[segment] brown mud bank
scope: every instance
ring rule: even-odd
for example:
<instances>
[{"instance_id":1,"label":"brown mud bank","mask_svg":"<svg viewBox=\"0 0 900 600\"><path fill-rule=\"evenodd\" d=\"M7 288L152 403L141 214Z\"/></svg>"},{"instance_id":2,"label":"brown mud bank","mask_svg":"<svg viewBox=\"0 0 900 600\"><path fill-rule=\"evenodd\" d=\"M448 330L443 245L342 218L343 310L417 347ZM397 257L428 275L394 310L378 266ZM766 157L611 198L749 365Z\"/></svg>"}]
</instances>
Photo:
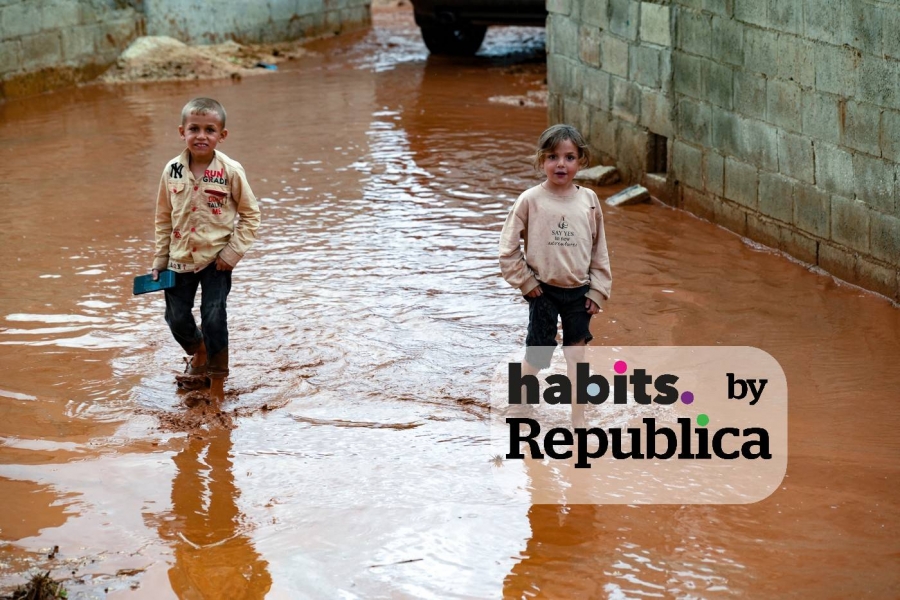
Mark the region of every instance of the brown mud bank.
<instances>
[{"instance_id":1,"label":"brown mud bank","mask_svg":"<svg viewBox=\"0 0 900 600\"><path fill-rule=\"evenodd\" d=\"M900 312L882 298L848 286L692 216L657 204L604 209L614 282L612 299L591 322L596 345L756 346L781 364L790 387L788 474L775 494L753 505L564 506L532 504L530 475L515 461L491 462L486 406L494 370L524 341L527 304L499 278L496 252L501 224L518 194L540 181L529 160L547 118L544 107L490 99L538 97L545 79L544 30L492 29L479 56L455 61L428 56L408 11L376 12L373 30L309 43L310 53L266 77L85 87L0 105L0 158L6 170L5 242L0 247L0 362L0 453L0 589L10 590L41 568L84 597L139 598L247 597L598 597L893 597L900 588L896 559L900 552L900 418L889 406L900 388ZM153 254L153 203L161 169L182 148L177 128L183 103L197 95L217 97L228 109L230 134L222 150L243 164L263 210L260 240L236 268L228 306L231 370L221 411L201 403L193 413L172 383L182 355L166 328L161 296L131 297L131 276L147 271ZM516 497L497 497L493 479L498 470L522 482Z\"/></svg>"}]
</instances>

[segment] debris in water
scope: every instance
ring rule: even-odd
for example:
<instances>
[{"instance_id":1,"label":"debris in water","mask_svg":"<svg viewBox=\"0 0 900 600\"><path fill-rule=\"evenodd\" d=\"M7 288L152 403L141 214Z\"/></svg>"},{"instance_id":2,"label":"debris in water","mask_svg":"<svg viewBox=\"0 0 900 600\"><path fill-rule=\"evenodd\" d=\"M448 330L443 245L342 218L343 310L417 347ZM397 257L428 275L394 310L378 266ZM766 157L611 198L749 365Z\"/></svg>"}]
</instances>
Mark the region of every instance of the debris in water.
<instances>
[{"instance_id":1,"label":"debris in water","mask_svg":"<svg viewBox=\"0 0 900 600\"><path fill-rule=\"evenodd\" d=\"M35 574L26 585L18 587L6 600L48 600L61 598L63 599L68 598L68 593L60 582L54 581L50 576L50 572Z\"/></svg>"},{"instance_id":2,"label":"debris in water","mask_svg":"<svg viewBox=\"0 0 900 600\"><path fill-rule=\"evenodd\" d=\"M627 188L607 199L606 203L611 206L623 206L645 202L650 200L650 195L648 190L642 186L636 185Z\"/></svg>"}]
</instances>

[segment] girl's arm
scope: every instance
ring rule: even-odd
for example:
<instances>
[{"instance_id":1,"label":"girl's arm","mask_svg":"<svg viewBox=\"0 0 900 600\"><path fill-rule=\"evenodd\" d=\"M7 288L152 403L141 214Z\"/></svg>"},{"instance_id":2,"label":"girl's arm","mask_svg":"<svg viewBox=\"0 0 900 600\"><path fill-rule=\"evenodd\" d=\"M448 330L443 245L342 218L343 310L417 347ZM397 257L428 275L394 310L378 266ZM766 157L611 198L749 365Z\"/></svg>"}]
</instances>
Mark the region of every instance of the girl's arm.
<instances>
[{"instance_id":1,"label":"girl's arm","mask_svg":"<svg viewBox=\"0 0 900 600\"><path fill-rule=\"evenodd\" d=\"M599 200L594 194L594 201L596 205L595 213L594 234L592 242L592 253L589 271L590 287L587 297L599 306L602 300L609 300L612 280L602 213Z\"/></svg>"},{"instance_id":2,"label":"girl's arm","mask_svg":"<svg viewBox=\"0 0 900 600\"><path fill-rule=\"evenodd\" d=\"M512 207L502 230L499 247L499 260L502 274L505 280L512 286L520 290L521 294L526 295L539 286L539 282L525 260L525 256L522 250L521 241L527 232L528 214L528 206L521 196Z\"/></svg>"}]
</instances>

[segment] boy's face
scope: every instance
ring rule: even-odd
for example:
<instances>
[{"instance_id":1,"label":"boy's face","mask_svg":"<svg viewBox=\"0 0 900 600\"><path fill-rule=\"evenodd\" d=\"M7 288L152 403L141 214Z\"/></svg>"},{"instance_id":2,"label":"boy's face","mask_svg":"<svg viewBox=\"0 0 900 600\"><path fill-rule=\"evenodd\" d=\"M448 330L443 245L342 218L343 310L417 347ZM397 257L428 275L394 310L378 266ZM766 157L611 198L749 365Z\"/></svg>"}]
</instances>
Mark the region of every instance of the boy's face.
<instances>
[{"instance_id":1,"label":"boy's face","mask_svg":"<svg viewBox=\"0 0 900 600\"><path fill-rule=\"evenodd\" d=\"M571 140L564 140L544 156L543 170L547 178L547 186L552 191L563 191L568 190L579 168L579 149Z\"/></svg>"},{"instance_id":2,"label":"boy's face","mask_svg":"<svg viewBox=\"0 0 900 600\"><path fill-rule=\"evenodd\" d=\"M222 127L219 115L213 111L205 114L190 114L179 129L180 135L185 141L193 159L200 162L207 162L211 161L218 143L226 138L228 131Z\"/></svg>"}]
</instances>

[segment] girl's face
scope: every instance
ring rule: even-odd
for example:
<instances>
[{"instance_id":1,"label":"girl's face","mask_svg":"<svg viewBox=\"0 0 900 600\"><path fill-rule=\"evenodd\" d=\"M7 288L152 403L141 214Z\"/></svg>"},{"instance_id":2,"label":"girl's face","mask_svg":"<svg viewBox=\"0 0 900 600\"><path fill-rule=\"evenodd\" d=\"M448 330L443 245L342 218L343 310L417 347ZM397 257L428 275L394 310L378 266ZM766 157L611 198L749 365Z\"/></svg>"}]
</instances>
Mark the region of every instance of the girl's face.
<instances>
[{"instance_id":1,"label":"girl's face","mask_svg":"<svg viewBox=\"0 0 900 600\"><path fill-rule=\"evenodd\" d=\"M579 168L579 149L571 140L565 140L561 142L546 155L543 162L543 170L547 178L545 186L548 190L555 193L567 192L571 189L573 179Z\"/></svg>"}]
</instances>

